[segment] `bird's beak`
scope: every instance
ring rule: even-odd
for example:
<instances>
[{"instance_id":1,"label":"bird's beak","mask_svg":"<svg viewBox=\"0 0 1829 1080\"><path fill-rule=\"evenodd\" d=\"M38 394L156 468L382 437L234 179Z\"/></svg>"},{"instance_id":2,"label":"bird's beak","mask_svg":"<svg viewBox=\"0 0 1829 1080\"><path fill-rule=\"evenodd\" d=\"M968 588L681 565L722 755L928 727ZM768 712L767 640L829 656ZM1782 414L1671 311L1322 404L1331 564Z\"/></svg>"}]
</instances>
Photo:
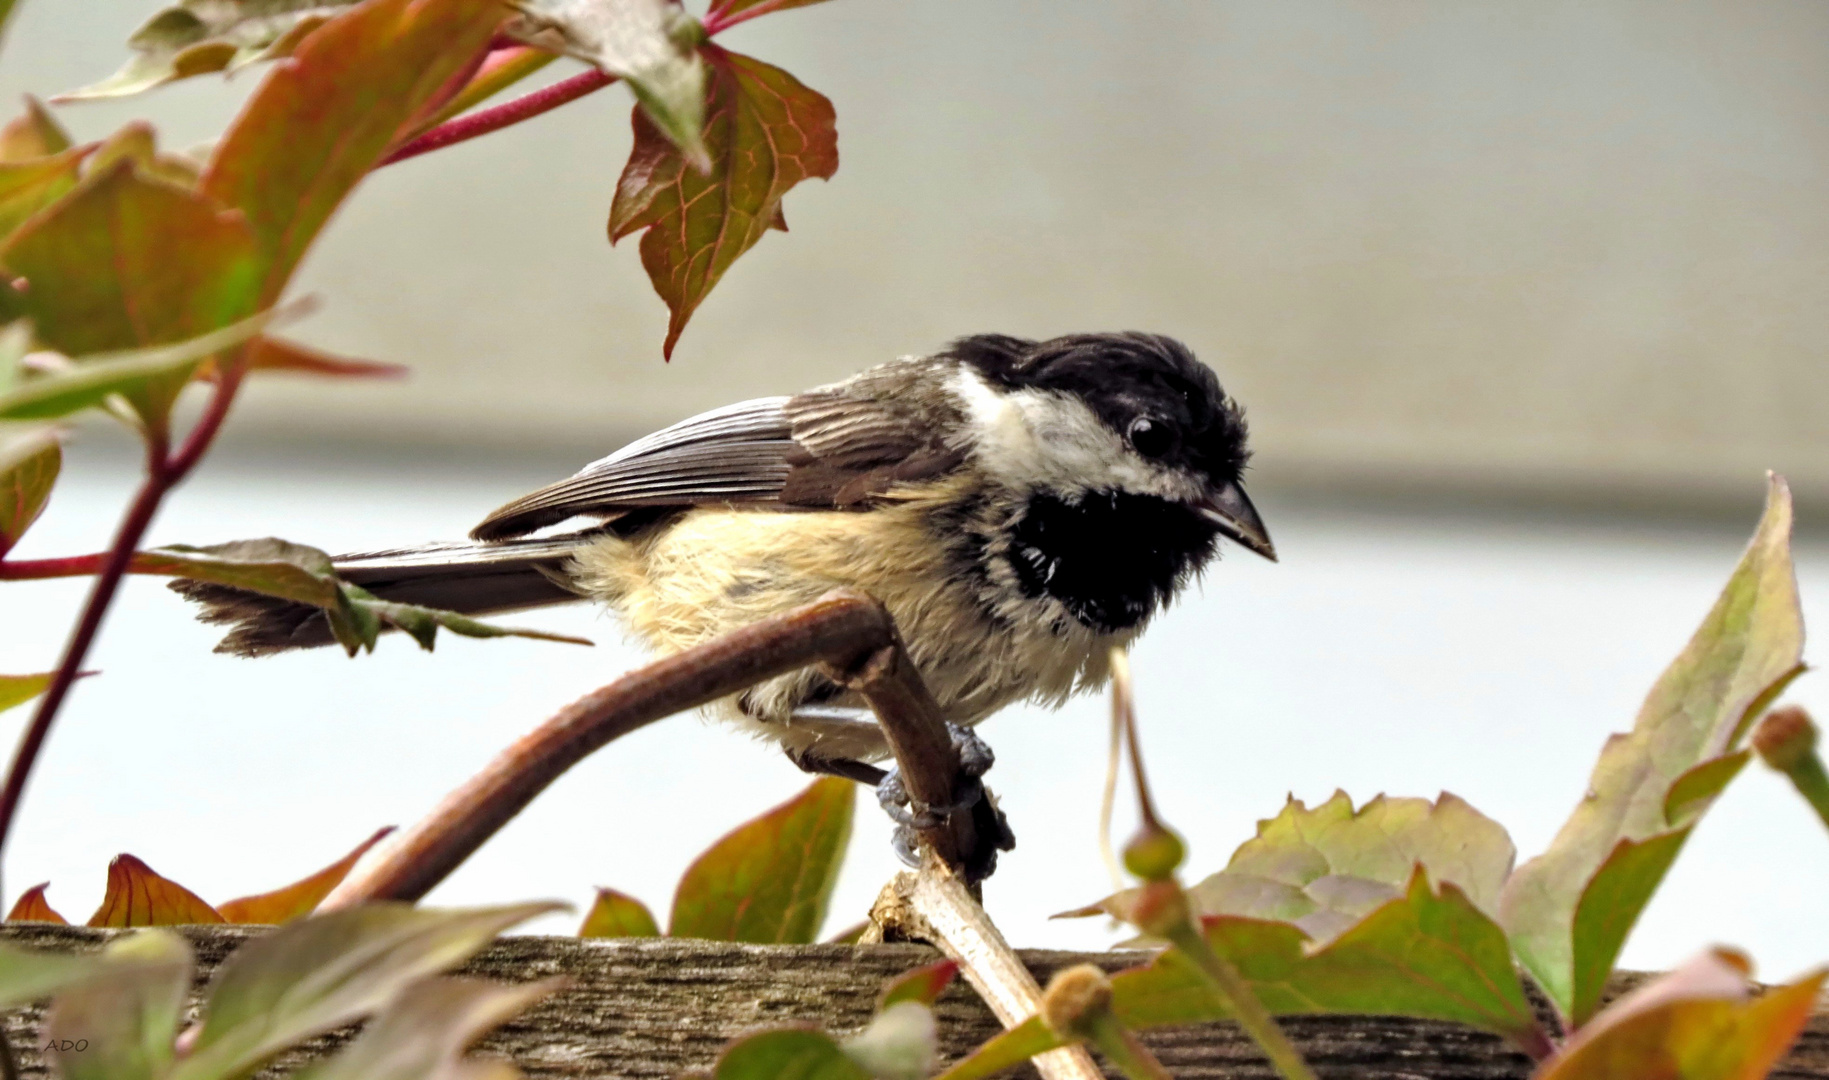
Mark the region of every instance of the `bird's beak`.
<instances>
[{"instance_id":1,"label":"bird's beak","mask_svg":"<svg viewBox=\"0 0 1829 1080\"><path fill-rule=\"evenodd\" d=\"M1277 561L1276 551L1257 511L1241 487L1236 483L1230 483L1209 493L1196 505L1200 512L1219 529L1222 534L1249 550L1273 562Z\"/></svg>"}]
</instances>

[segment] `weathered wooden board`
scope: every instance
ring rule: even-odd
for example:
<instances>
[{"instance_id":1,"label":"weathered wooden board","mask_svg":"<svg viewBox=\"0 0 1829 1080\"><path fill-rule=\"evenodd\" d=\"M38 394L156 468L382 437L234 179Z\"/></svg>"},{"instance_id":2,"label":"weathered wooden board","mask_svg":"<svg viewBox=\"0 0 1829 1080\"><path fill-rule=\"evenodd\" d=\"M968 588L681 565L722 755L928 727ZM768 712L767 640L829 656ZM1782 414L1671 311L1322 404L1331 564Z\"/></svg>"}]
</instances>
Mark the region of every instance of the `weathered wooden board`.
<instances>
[{"instance_id":1,"label":"weathered wooden board","mask_svg":"<svg viewBox=\"0 0 1829 1080\"><path fill-rule=\"evenodd\" d=\"M592 940L528 936L503 938L464 969L468 973L512 982L564 974L572 986L486 1038L480 1049L510 1057L534 1080L587 1077L603 1080L671 1080L685 1071L708 1068L727 1039L762 1026L803 1021L843 1032L865 1024L883 982L938 955L927 947L908 945L762 947L693 940L653 939ZM1285 1026L1322 1077L1367 1080L1524 1080L1531 1064L1495 1037L1453 1025L1376 1017L1289 1018ZM1190 1080L1275 1080L1250 1043L1229 1024L1209 1024L1148 1032L1143 1037L1178 1078ZM998 1031L996 1023L971 990L959 982L941 1000L938 1011L947 1058L960 1055ZM1795 1080L1829 1080L1829 1015L1819 1015L1775 1076ZM0 935L19 944L74 949L94 948L116 931L9 923ZM182 927L198 950L202 978L258 927ZM47 1075L35 1046L40 1009L25 1009L6 1015L6 1034L19 1057L23 1079ZM1144 954L1023 951L1022 955L1043 983L1056 968L1088 961L1116 970L1140 963ZM279 1064L284 1068L339 1042L345 1034L318 1039Z\"/></svg>"}]
</instances>

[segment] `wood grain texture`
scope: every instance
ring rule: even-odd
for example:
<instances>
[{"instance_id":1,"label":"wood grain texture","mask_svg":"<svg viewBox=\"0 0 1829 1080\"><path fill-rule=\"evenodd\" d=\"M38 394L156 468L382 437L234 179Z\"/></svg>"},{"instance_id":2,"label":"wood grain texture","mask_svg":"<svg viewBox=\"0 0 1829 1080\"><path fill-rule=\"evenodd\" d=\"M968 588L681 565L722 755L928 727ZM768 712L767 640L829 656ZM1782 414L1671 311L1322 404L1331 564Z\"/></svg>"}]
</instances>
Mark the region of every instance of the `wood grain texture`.
<instances>
[{"instance_id":1,"label":"wood grain texture","mask_svg":"<svg viewBox=\"0 0 1829 1080\"><path fill-rule=\"evenodd\" d=\"M503 938L463 969L468 974L516 982L562 973L574 985L488 1036L480 1051L510 1057L533 1080L586 1077L608 1080L671 1080L685 1070L707 1068L728 1038L765 1025L808 1021L841 1032L863 1025L885 980L935 958L935 950L915 945L826 945L770 947L671 939L598 939L526 936ZM1285 1028L1322 1077L1361 1080L1526 1080L1531 1063L1492 1036L1454 1025L1378 1017L1285 1018ZM1207 1024L1145 1032L1144 1040L1180 1080L1275 1080L1254 1047L1230 1024ZM960 1055L997 1031L992 1015L968 988L955 983L938 1003L946 1059ZM1774 1076L1783 1080L1829 1080L1829 1014L1820 1012ZM119 931L37 924L0 925L0 937L19 945L76 950L95 948ZM236 946L263 928L230 925L180 928L198 950L200 983ZM5 1028L26 1080L47 1076L35 1047L42 1007L6 1013ZM1021 954L1042 982L1057 968L1088 961L1116 971L1142 961L1135 952L1081 953L1029 950ZM262 1075L272 1077L348 1037L344 1032L323 1037L288 1055Z\"/></svg>"}]
</instances>

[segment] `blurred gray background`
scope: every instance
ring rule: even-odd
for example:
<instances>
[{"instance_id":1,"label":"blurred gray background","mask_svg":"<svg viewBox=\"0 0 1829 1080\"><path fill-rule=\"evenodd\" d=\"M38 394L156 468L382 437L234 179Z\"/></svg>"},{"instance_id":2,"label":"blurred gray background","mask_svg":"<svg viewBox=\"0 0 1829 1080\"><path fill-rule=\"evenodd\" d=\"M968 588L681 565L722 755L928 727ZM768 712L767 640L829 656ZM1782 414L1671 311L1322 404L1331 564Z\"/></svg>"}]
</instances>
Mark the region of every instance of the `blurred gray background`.
<instances>
[{"instance_id":1,"label":"blurred gray background","mask_svg":"<svg viewBox=\"0 0 1829 1080\"><path fill-rule=\"evenodd\" d=\"M654 426L742 396L793 391L973 331L1161 330L1186 339L1249 409L1258 455L1251 484L1286 558L1277 568L1229 558L1145 643L1137 658L1165 801L1211 869L1283 798L1454 790L1510 826L1527 856L1546 842L1578 795L1604 733L1618 729L1709 604L1757 513L1767 467L1791 477L1806 524L1799 553L1810 614L1824 611L1829 404L1821 357L1829 322L1829 7L1819 2L1599 3L837 0L741 26L725 43L785 67L837 104L842 168L788 196L789 235L772 233L720 283L663 365L664 308L642 276L634 241L608 246L604 218L629 142L627 93L616 87L505 133L384 170L361 187L306 263L299 287L328 301L294 336L351 355L411 364L411 379L389 384L272 379L254 386L198 482L173 500L153 540L203 542L270 533L340 549L459 534L485 510ZM593 612L542 613L521 620L598 637L595 652L512 642L447 642L430 658L395 640L355 664L323 653L253 665L208 655L211 636L154 582L133 582L44 764L8 865L8 892L49 876L66 915L85 916L110 853L130 849L214 900L278 884L384 821L407 821L543 713L639 660ZM435 896L452 902L629 888L661 906L680 866L723 828L803 782L767 750L682 722L585 766ZM1778 975L1829 956L1817 902L1829 880L1829 846L1780 780L1749 772L1699 835L1626 959L1664 965L1716 938L1748 945ZM1043 920L1105 889L1092 841L1102 706L1082 700L1057 717L1001 716L986 730L1003 757L994 778L1024 841L989 893L993 911L1022 944L1096 944L1104 928ZM0 56L0 96L68 89L108 74L150 6L142 0L26 0ZM124 438L96 427L79 438L69 478L22 557L98 548L132 478ZM259 72L58 113L84 137L148 116L176 148L219 132ZM0 671L48 668L81 587L47 582L0 592ZM889 866L869 808L834 922L855 917Z\"/></svg>"}]
</instances>

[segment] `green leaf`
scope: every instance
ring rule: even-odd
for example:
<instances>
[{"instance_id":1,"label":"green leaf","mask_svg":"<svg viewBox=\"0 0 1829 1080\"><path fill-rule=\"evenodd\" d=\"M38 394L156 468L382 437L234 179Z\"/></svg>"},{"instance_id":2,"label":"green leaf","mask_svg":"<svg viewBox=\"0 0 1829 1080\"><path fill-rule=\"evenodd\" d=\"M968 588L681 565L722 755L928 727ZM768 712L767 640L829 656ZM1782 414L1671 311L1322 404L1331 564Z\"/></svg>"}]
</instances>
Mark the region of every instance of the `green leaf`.
<instances>
[{"instance_id":1,"label":"green leaf","mask_svg":"<svg viewBox=\"0 0 1829 1080\"><path fill-rule=\"evenodd\" d=\"M938 1054L937 1026L931 1009L919 1000L905 999L889 1005L880 1011L864 1031L840 1044L844 1054L871 1076L880 1080L925 1080L931 1073Z\"/></svg>"},{"instance_id":2,"label":"green leaf","mask_svg":"<svg viewBox=\"0 0 1829 1080\"><path fill-rule=\"evenodd\" d=\"M204 360L255 337L273 319L273 312L261 312L252 317L186 341L116 353L99 354L46 375L22 380L0 395L0 420L54 419L102 405L111 395L123 395L134 401L140 416L164 416L177 392Z\"/></svg>"},{"instance_id":3,"label":"green leaf","mask_svg":"<svg viewBox=\"0 0 1829 1080\"><path fill-rule=\"evenodd\" d=\"M914 1001L931 1006L953 981L959 969L958 962L950 959L936 962L910 971L889 984L881 995L877 1008L879 1012L902 1001Z\"/></svg>"},{"instance_id":4,"label":"green leaf","mask_svg":"<svg viewBox=\"0 0 1829 1080\"><path fill-rule=\"evenodd\" d=\"M0 128L0 162L17 162L59 154L71 148L73 143L68 133L56 120L36 97L28 94L25 98L26 112Z\"/></svg>"},{"instance_id":5,"label":"green leaf","mask_svg":"<svg viewBox=\"0 0 1829 1080\"><path fill-rule=\"evenodd\" d=\"M144 931L113 941L101 952L102 967L95 978L60 993L46 1018L44 1035L54 1047L48 1052L62 1080L157 1080L165 1076L174 1058L174 1041L190 984L193 957L190 946L174 932ZM60 1049L74 1044L82 1049Z\"/></svg>"},{"instance_id":6,"label":"green leaf","mask_svg":"<svg viewBox=\"0 0 1829 1080\"><path fill-rule=\"evenodd\" d=\"M201 184L205 194L242 211L267 262L262 297L276 298L311 242L343 199L385 155L397 137L456 92L462 77L487 47L506 13L498 0L368 0L333 17L298 44L289 63L274 66L218 146Z\"/></svg>"},{"instance_id":7,"label":"green leaf","mask_svg":"<svg viewBox=\"0 0 1829 1080\"><path fill-rule=\"evenodd\" d=\"M503 1080L521 1075L505 1062L464 1059L464 1050L482 1035L565 985L565 979L554 978L510 986L473 979L431 978L409 986L342 1052L322 1063L298 1071L292 1080Z\"/></svg>"},{"instance_id":8,"label":"green leaf","mask_svg":"<svg viewBox=\"0 0 1829 1080\"><path fill-rule=\"evenodd\" d=\"M828 776L815 781L798 796L729 833L701 855L683 874L672 905L670 936L768 944L812 943L823 920L851 832L856 784Z\"/></svg>"},{"instance_id":9,"label":"green leaf","mask_svg":"<svg viewBox=\"0 0 1829 1080\"><path fill-rule=\"evenodd\" d=\"M216 906L226 922L244 924L282 924L307 916L336 888L365 853L394 830L390 826L378 830L338 861L295 883L266 893L232 900Z\"/></svg>"},{"instance_id":10,"label":"green leaf","mask_svg":"<svg viewBox=\"0 0 1829 1080\"><path fill-rule=\"evenodd\" d=\"M832 1038L819 1031L800 1029L776 1029L757 1033L738 1040L727 1047L720 1056L713 1071L714 1080L871 1080L870 1074L849 1058Z\"/></svg>"},{"instance_id":11,"label":"green leaf","mask_svg":"<svg viewBox=\"0 0 1829 1080\"><path fill-rule=\"evenodd\" d=\"M1616 924L1606 935L1578 938L1574 930L1577 908L1595 875L1623 840L1643 842L1670 829L1669 809L1679 809L1693 819L1706 805L1707 784L1726 779L1711 771L1700 781L1683 782L1697 768L1736 751L1750 721L1800 670L1803 628L1789 545L1792 517L1791 498L1783 479L1773 476L1762 524L1721 595L1681 655L1663 674L1642 707L1631 733L1610 737L1589 782L1588 791L1545 853L1522 866L1505 886L1499 910L1518 957L1565 1016L1579 1026L1598 997L1594 979L1605 976L1595 951L1616 951L1641 908L1612 912Z\"/></svg>"},{"instance_id":12,"label":"green leaf","mask_svg":"<svg viewBox=\"0 0 1829 1080\"><path fill-rule=\"evenodd\" d=\"M0 447L0 556L11 549L43 511L61 469L62 457L59 433L48 429L34 432ZM4 708L4 691L0 691L0 708Z\"/></svg>"},{"instance_id":13,"label":"green leaf","mask_svg":"<svg viewBox=\"0 0 1829 1080\"><path fill-rule=\"evenodd\" d=\"M0 713L33 699L45 691L55 674L49 672L29 675L0 675Z\"/></svg>"},{"instance_id":14,"label":"green leaf","mask_svg":"<svg viewBox=\"0 0 1829 1080\"><path fill-rule=\"evenodd\" d=\"M276 538L262 538L209 546L170 545L135 554L132 570L139 573L166 575L231 587L326 608L336 606L340 596L330 556L318 549Z\"/></svg>"},{"instance_id":15,"label":"green leaf","mask_svg":"<svg viewBox=\"0 0 1829 1080\"><path fill-rule=\"evenodd\" d=\"M1233 963L1268 1010L1279 1015L1326 1013L1399 1015L1456 1022L1495 1032L1530 1050L1547 1046L1516 975L1503 931L1451 882L1432 890L1426 873L1418 866L1401 897L1386 903L1320 948L1295 924L1222 915L1204 920L1206 939L1220 956ZM1172 949L1146 967L1113 976L1113 1007L1121 1023L1136 1028L1224 1019L1225 1011L1188 959Z\"/></svg>"},{"instance_id":16,"label":"green leaf","mask_svg":"<svg viewBox=\"0 0 1829 1080\"><path fill-rule=\"evenodd\" d=\"M129 38L128 44L135 54L118 72L104 80L57 96L59 103L131 96L174 80L219 71L233 71L252 63L287 56L303 37L349 3L326 3L321 0L185 0L158 12Z\"/></svg>"},{"instance_id":17,"label":"green leaf","mask_svg":"<svg viewBox=\"0 0 1829 1080\"><path fill-rule=\"evenodd\" d=\"M73 149L49 156L17 161L0 161L0 239L9 236L35 215L64 197L76 187L87 150Z\"/></svg>"},{"instance_id":18,"label":"green leaf","mask_svg":"<svg viewBox=\"0 0 1829 1080\"><path fill-rule=\"evenodd\" d=\"M1571 931L1574 944L1573 1002L1570 1014L1576 1024L1584 1023L1597 1011L1608 978L1636 919L1677 857L1694 826L1689 826L1638 840L1622 839L1593 875L1576 906Z\"/></svg>"},{"instance_id":19,"label":"green leaf","mask_svg":"<svg viewBox=\"0 0 1829 1080\"><path fill-rule=\"evenodd\" d=\"M272 537L203 547L172 545L135 554L130 568L136 573L172 576L202 584L178 589L184 595L208 603L225 599L210 590L220 588L284 599L324 609L334 635L352 657L363 648L372 650L383 624L404 630L429 651L440 627L461 635L481 638L511 636L589 645L588 640L541 631L494 626L454 612L380 600L367 591L336 578L331 556L318 549ZM233 633L217 651L238 651ZM222 618L232 621L237 617L232 611ZM222 621L206 613L205 620Z\"/></svg>"},{"instance_id":20,"label":"green leaf","mask_svg":"<svg viewBox=\"0 0 1829 1080\"><path fill-rule=\"evenodd\" d=\"M835 113L830 102L780 69L707 43L699 49L708 71L704 140L712 162L708 175L695 170L642 109L634 114L635 144L618 185L608 224L612 243L645 228L640 245L643 264L656 290L672 311L664 351L669 357L689 318L724 273L780 219L781 200L790 189L810 176L829 180L838 167Z\"/></svg>"},{"instance_id":21,"label":"green leaf","mask_svg":"<svg viewBox=\"0 0 1829 1080\"><path fill-rule=\"evenodd\" d=\"M1039 1014L995 1036L939 1075L935 1080L980 1080L1000 1074L1028 1060L1034 1056L1064 1046L1065 1042L1047 1027Z\"/></svg>"},{"instance_id":22,"label":"green leaf","mask_svg":"<svg viewBox=\"0 0 1829 1080\"><path fill-rule=\"evenodd\" d=\"M466 960L508 927L564 906L541 903L469 910L439 911L392 903L377 903L300 920L243 944L219 968L208 995L205 1019L190 1055L172 1070L169 1080L211 1080L244 1074L288 1045L383 1009L411 984Z\"/></svg>"},{"instance_id":23,"label":"green leaf","mask_svg":"<svg viewBox=\"0 0 1829 1080\"><path fill-rule=\"evenodd\" d=\"M516 29L517 36L537 46L582 60L628 83L651 122L701 173L712 168L704 137L706 71L697 48L705 39L703 27L675 0L523 0L519 5L524 17Z\"/></svg>"},{"instance_id":24,"label":"green leaf","mask_svg":"<svg viewBox=\"0 0 1829 1080\"><path fill-rule=\"evenodd\" d=\"M132 160L122 160L84 181L74 192L29 221L0 245L0 263L25 281L0 292L0 306L7 317L30 316L36 336L45 346L81 361L92 356L195 341L233 324L243 325L258 309L259 264L252 235L243 220L190 190L140 175ZM167 354L171 371L160 374L154 361L143 358L148 372L126 391L143 421L160 425L185 381L201 356ZM245 335L232 335L215 349L238 343ZM62 415L56 410L42 409L24 415ZM7 396L23 393L27 382Z\"/></svg>"},{"instance_id":25,"label":"green leaf","mask_svg":"<svg viewBox=\"0 0 1829 1080\"><path fill-rule=\"evenodd\" d=\"M1493 911L1516 852L1505 830L1454 795L1444 793L1436 802L1415 798L1374 797L1356 812L1344 791L1336 794L1311 810L1292 796L1277 817L1260 821L1257 836L1238 848L1225 868L1187 890L1201 915L1231 915L1292 922L1318 942L1330 940L1377 907L1404 894L1419 863L1434 880L1453 883L1479 910Z\"/></svg>"},{"instance_id":26,"label":"green leaf","mask_svg":"<svg viewBox=\"0 0 1829 1080\"><path fill-rule=\"evenodd\" d=\"M104 962L99 954L70 955L66 953L23 948L0 939L0 1008L9 1009L29 1004L94 977Z\"/></svg>"},{"instance_id":27,"label":"green leaf","mask_svg":"<svg viewBox=\"0 0 1829 1080\"><path fill-rule=\"evenodd\" d=\"M612 889L599 887L595 902L587 914L579 931L581 938L618 938L659 936L660 932L656 920L645 904L635 898Z\"/></svg>"},{"instance_id":28,"label":"green leaf","mask_svg":"<svg viewBox=\"0 0 1829 1080\"><path fill-rule=\"evenodd\" d=\"M1751 1000L1741 958L1717 950L1704 955L1624 996L1582 1029L1536 1075L1535 1080L1751 1080L1766 1076L1794 1042L1811 1015L1826 977L1821 971L1790 985L1772 989Z\"/></svg>"}]
</instances>

